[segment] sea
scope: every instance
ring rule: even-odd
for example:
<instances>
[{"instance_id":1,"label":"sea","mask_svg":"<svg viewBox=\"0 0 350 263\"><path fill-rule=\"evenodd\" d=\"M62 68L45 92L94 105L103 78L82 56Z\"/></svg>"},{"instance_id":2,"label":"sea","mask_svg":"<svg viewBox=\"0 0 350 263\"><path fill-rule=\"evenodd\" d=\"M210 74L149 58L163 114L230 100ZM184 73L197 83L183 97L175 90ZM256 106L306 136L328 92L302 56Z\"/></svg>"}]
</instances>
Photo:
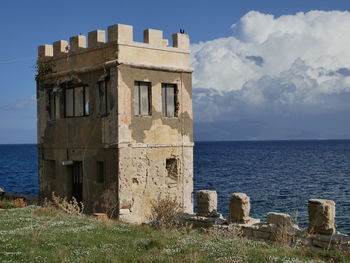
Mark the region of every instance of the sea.
<instances>
[{"instance_id":1,"label":"sea","mask_svg":"<svg viewBox=\"0 0 350 263\"><path fill-rule=\"evenodd\" d=\"M267 212L282 212L291 214L297 221L299 225L305 227L308 221L307 210L307 201L312 198L329 199L336 201L336 224L339 231L350 234L350 140L308 140L296 141L242 141L196 142L194 150L194 191L202 190L216 190L218 194L218 211L224 215L228 215L229 200L232 193L243 192L251 197L251 216L265 220ZM38 194L37 161L37 150L35 145L25 144L27 145L0 145L0 186L7 191L34 195Z\"/></svg>"}]
</instances>

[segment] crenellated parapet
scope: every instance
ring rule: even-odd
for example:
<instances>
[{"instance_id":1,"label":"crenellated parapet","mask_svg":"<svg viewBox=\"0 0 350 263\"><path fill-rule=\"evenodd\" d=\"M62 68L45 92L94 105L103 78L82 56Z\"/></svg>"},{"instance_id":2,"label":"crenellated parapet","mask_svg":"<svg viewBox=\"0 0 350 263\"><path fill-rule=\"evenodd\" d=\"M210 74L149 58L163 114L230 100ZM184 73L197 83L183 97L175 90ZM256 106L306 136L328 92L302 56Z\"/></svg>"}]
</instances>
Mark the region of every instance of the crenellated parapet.
<instances>
[{"instance_id":1,"label":"crenellated parapet","mask_svg":"<svg viewBox=\"0 0 350 263\"><path fill-rule=\"evenodd\" d=\"M172 45L169 45L169 41L163 38L163 33L161 30L149 29L144 30L143 38L143 42L136 42L133 38L133 27L129 25L117 24L108 27L107 36L105 30L95 30L88 33L87 42L86 40L86 36L82 35L73 36L69 39L69 43L65 40L60 40L55 42L51 45L47 44L39 46L38 51L38 57L40 61L44 59L49 60L57 57L68 56L73 54L109 46L114 44L132 46L140 48L158 49L160 50L187 53L189 53L190 44L188 35L180 33L174 34L172 36Z\"/></svg>"}]
</instances>

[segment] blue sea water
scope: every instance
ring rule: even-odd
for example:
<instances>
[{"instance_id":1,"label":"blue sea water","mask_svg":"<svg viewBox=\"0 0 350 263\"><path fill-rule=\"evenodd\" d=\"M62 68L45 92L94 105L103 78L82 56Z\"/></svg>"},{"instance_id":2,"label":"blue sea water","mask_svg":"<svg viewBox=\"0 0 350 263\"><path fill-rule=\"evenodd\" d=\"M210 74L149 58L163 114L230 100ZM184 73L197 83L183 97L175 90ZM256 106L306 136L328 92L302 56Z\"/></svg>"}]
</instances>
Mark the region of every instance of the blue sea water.
<instances>
[{"instance_id":1,"label":"blue sea water","mask_svg":"<svg viewBox=\"0 0 350 263\"><path fill-rule=\"evenodd\" d=\"M196 142L194 153L194 191L203 189L216 190L218 194L218 210L227 217L228 211L228 206L230 195L235 192L245 192L251 197L251 216L262 219L266 219L266 213L272 211L285 212L298 215L299 224L305 226L307 222L307 200L311 198L333 199L336 203L336 211L337 215L336 222L340 231L350 234L350 140L316 140L312 141L270 141L214 142ZM30 194L38 194L37 163L37 151L35 145L0 145L0 186L9 191Z\"/></svg>"}]
</instances>

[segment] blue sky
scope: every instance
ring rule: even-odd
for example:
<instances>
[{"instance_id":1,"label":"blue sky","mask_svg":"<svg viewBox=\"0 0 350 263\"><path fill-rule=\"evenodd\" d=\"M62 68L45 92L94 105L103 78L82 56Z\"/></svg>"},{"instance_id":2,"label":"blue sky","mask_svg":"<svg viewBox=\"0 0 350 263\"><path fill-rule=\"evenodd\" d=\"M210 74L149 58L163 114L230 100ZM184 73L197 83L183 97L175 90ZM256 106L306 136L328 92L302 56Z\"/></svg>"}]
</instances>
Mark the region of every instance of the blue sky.
<instances>
[{"instance_id":1,"label":"blue sky","mask_svg":"<svg viewBox=\"0 0 350 263\"><path fill-rule=\"evenodd\" d=\"M233 35L231 26L239 21L250 11L255 10L262 14L271 14L277 17L284 15L293 15L299 12L307 12L311 10L333 10L346 11L350 9L349 1L332 0L282 1L264 1L258 0L230 1L71 1L16 1L2 0L0 11L0 31L2 35L0 43L0 70L1 74L0 85L1 92L0 103L0 143L36 143L36 127L35 86L34 77L37 46L46 43L51 43L80 33L84 34L95 29L106 29L109 25L120 23L134 25L135 40L141 40L143 30L147 28L163 29L165 37L170 38L172 33L178 32L179 28L184 28L191 38L192 43L206 42L212 40L231 37ZM237 135L236 137L221 139L272 139L265 137L246 137ZM199 120L198 129L206 129L203 121ZM205 131L200 136L201 140L206 138ZM343 122L342 116L338 114L339 122ZM235 38L241 41L237 32ZM197 63L207 63L204 59ZM196 111L200 111L200 107L195 107ZM203 76L198 73L197 78ZM278 140L280 135L275 135ZM241 121L252 120L250 118ZM201 88L197 84L196 88ZM228 129L228 133L233 131Z\"/></svg>"}]
</instances>

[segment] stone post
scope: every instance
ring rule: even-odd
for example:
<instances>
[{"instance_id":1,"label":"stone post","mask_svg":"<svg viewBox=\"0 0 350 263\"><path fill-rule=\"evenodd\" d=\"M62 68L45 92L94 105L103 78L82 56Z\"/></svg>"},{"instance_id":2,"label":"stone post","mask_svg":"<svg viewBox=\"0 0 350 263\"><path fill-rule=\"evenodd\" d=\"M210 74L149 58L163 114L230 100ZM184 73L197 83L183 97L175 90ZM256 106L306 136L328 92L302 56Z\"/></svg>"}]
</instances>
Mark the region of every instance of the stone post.
<instances>
[{"instance_id":1,"label":"stone post","mask_svg":"<svg viewBox=\"0 0 350 263\"><path fill-rule=\"evenodd\" d=\"M250 219L249 215L251 206L250 205L250 197L245 194L246 193L233 193L230 200L229 213L229 219L231 222L238 223L246 223L250 221Z\"/></svg>"},{"instance_id":2,"label":"stone post","mask_svg":"<svg viewBox=\"0 0 350 263\"><path fill-rule=\"evenodd\" d=\"M276 225L282 227L291 227L293 224L292 219L289 214L272 212L269 212L267 215L267 223Z\"/></svg>"},{"instance_id":3,"label":"stone post","mask_svg":"<svg viewBox=\"0 0 350 263\"><path fill-rule=\"evenodd\" d=\"M308 202L309 225L308 229L310 233L327 234L332 234L336 232L335 223L335 202L331 200L314 199L310 199Z\"/></svg>"},{"instance_id":4,"label":"stone post","mask_svg":"<svg viewBox=\"0 0 350 263\"><path fill-rule=\"evenodd\" d=\"M197 215L200 216L210 216L211 213L216 212L217 208L217 192L215 191L205 190L201 190L197 192L197 202L198 210Z\"/></svg>"}]
</instances>

